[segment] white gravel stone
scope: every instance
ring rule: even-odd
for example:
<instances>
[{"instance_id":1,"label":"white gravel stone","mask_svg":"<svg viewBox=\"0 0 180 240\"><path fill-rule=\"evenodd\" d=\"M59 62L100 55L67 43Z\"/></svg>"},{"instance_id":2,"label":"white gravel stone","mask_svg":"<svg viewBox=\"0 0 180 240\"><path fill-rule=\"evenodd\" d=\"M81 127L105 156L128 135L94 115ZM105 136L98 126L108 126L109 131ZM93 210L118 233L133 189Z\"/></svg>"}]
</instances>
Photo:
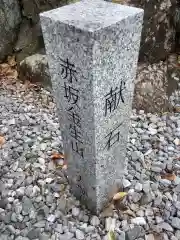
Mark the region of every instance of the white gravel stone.
<instances>
[{"instance_id":1,"label":"white gravel stone","mask_svg":"<svg viewBox=\"0 0 180 240\"><path fill-rule=\"evenodd\" d=\"M172 229L171 225L166 222L162 222L159 226L163 229L170 232L173 232L173 227Z\"/></svg>"},{"instance_id":2,"label":"white gravel stone","mask_svg":"<svg viewBox=\"0 0 180 240\"><path fill-rule=\"evenodd\" d=\"M133 195L135 191L133 190L135 189L129 189L128 194L129 195Z\"/></svg>"},{"instance_id":3,"label":"white gravel stone","mask_svg":"<svg viewBox=\"0 0 180 240\"><path fill-rule=\"evenodd\" d=\"M147 234L149 235L145 235L145 240L155 240L154 235L152 234Z\"/></svg>"},{"instance_id":4,"label":"white gravel stone","mask_svg":"<svg viewBox=\"0 0 180 240\"><path fill-rule=\"evenodd\" d=\"M12 187L13 183L13 179L9 179L6 184L7 187Z\"/></svg>"},{"instance_id":5,"label":"white gravel stone","mask_svg":"<svg viewBox=\"0 0 180 240\"><path fill-rule=\"evenodd\" d=\"M9 204L10 203L14 202L14 198L13 197L9 197L8 200Z\"/></svg>"},{"instance_id":6,"label":"white gravel stone","mask_svg":"<svg viewBox=\"0 0 180 240\"><path fill-rule=\"evenodd\" d=\"M149 127L148 130L151 135L156 135L157 133L157 129L156 129Z\"/></svg>"},{"instance_id":7,"label":"white gravel stone","mask_svg":"<svg viewBox=\"0 0 180 240\"><path fill-rule=\"evenodd\" d=\"M5 211L4 209L0 208L0 214Z\"/></svg>"},{"instance_id":8,"label":"white gravel stone","mask_svg":"<svg viewBox=\"0 0 180 240\"><path fill-rule=\"evenodd\" d=\"M75 233L76 237L78 240L82 240L85 239L85 235L84 234L81 230L77 229Z\"/></svg>"},{"instance_id":9,"label":"white gravel stone","mask_svg":"<svg viewBox=\"0 0 180 240\"><path fill-rule=\"evenodd\" d=\"M167 186L171 185L171 181L167 179L160 179L160 183L166 186Z\"/></svg>"},{"instance_id":10,"label":"white gravel stone","mask_svg":"<svg viewBox=\"0 0 180 240\"><path fill-rule=\"evenodd\" d=\"M63 225L61 224L57 224L56 229L55 227L55 231L62 234L63 232Z\"/></svg>"},{"instance_id":11,"label":"white gravel stone","mask_svg":"<svg viewBox=\"0 0 180 240\"><path fill-rule=\"evenodd\" d=\"M174 204L175 207L179 210L180 210L180 201L176 201Z\"/></svg>"},{"instance_id":12,"label":"white gravel stone","mask_svg":"<svg viewBox=\"0 0 180 240\"><path fill-rule=\"evenodd\" d=\"M174 181L175 186L176 185L179 185L180 183L180 177L177 176Z\"/></svg>"},{"instance_id":13,"label":"white gravel stone","mask_svg":"<svg viewBox=\"0 0 180 240\"><path fill-rule=\"evenodd\" d=\"M164 220L163 221L162 217L156 216L155 219L157 224L159 224L163 222Z\"/></svg>"},{"instance_id":14,"label":"white gravel stone","mask_svg":"<svg viewBox=\"0 0 180 240\"><path fill-rule=\"evenodd\" d=\"M123 187L126 188L130 187L131 186L131 182L129 180L125 179L123 179Z\"/></svg>"},{"instance_id":15,"label":"white gravel stone","mask_svg":"<svg viewBox=\"0 0 180 240\"><path fill-rule=\"evenodd\" d=\"M141 209L137 211L136 214L138 217L144 217L144 210L141 210Z\"/></svg>"},{"instance_id":16,"label":"white gravel stone","mask_svg":"<svg viewBox=\"0 0 180 240\"><path fill-rule=\"evenodd\" d=\"M13 171L16 171L18 169L19 163L17 160L13 165L12 167Z\"/></svg>"},{"instance_id":17,"label":"white gravel stone","mask_svg":"<svg viewBox=\"0 0 180 240\"><path fill-rule=\"evenodd\" d=\"M30 239L25 237L19 236L16 238L14 239L17 240L28 240Z\"/></svg>"},{"instance_id":18,"label":"white gravel stone","mask_svg":"<svg viewBox=\"0 0 180 240\"><path fill-rule=\"evenodd\" d=\"M135 188L135 190L139 192L142 191L142 187L143 187L141 183L136 183Z\"/></svg>"},{"instance_id":19,"label":"white gravel stone","mask_svg":"<svg viewBox=\"0 0 180 240\"><path fill-rule=\"evenodd\" d=\"M146 222L144 217L138 217L131 219L131 221L132 224L142 225L146 225Z\"/></svg>"},{"instance_id":20,"label":"white gravel stone","mask_svg":"<svg viewBox=\"0 0 180 240\"><path fill-rule=\"evenodd\" d=\"M34 224L34 227L38 228L42 228L45 227L46 221L44 220L40 220L40 221Z\"/></svg>"},{"instance_id":21,"label":"white gravel stone","mask_svg":"<svg viewBox=\"0 0 180 240\"><path fill-rule=\"evenodd\" d=\"M110 230L114 231L116 226L116 219L114 218L108 217L110 218L106 218L105 221L105 227L106 231L110 231Z\"/></svg>"},{"instance_id":22,"label":"white gravel stone","mask_svg":"<svg viewBox=\"0 0 180 240\"><path fill-rule=\"evenodd\" d=\"M52 183L53 182L53 178L46 178L45 182L46 180L46 183ZM43 180L43 184L44 186L44 182Z\"/></svg>"},{"instance_id":23,"label":"white gravel stone","mask_svg":"<svg viewBox=\"0 0 180 240\"><path fill-rule=\"evenodd\" d=\"M56 218L56 216L52 214L48 216L47 221L52 223L55 222Z\"/></svg>"},{"instance_id":24,"label":"white gravel stone","mask_svg":"<svg viewBox=\"0 0 180 240\"><path fill-rule=\"evenodd\" d=\"M90 221L91 225L94 226L98 226L100 223L100 221L98 217L97 216L93 216Z\"/></svg>"},{"instance_id":25,"label":"white gravel stone","mask_svg":"<svg viewBox=\"0 0 180 240\"><path fill-rule=\"evenodd\" d=\"M16 123L15 118L13 118L8 121L8 125L15 125Z\"/></svg>"},{"instance_id":26,"label":"white gravel stone","mask_svg":"<svg viewBox=\"0 0 180 240\"><path fill-rule=\"evenodd\" d=\"M75 207L73 207L72 210L72 215L75 217L79 216L80 212L80 209Z\"/></svg>"},{"instance_id":27,"label":"white gravel stone","mask_svg":"<svg viewBox=\"0 0 180 240\"><path fill-rule=\"evenodd\" d=\"M45 159L41 158L38 158L38 162L43 165L45 165Z\"/></svg>"},{"instance_id":28,"label":"white gravel stone","mask_svg":"<svg viewBox=\"0 0 180 240\"><path fill-rule=\"evenodd\" d=\"M151 189L149 180L147 183L146 181L143 185L143 190L145 193L149 193L150 189Z\"/></svg>"},{"instance_id":29,"label":"white gravel stone","mask_svg":"<svg viewBox=\"0 0 180 240\"><path fill-rule=\"evenodd\" d=\"M172 235L171 240L177 240L179 239L174 236L173 237Z\"/></svg>"},{"instance_id":30,"label":"white gravel stone","mask_svg":"<svg viewBox=\"0 0 180 240\"><path fill-rule=\"evenodd\" d=\"M174 141L175 145L178 145L176 146L180 145L180 139L179 138L175 138Z\"/></svg>"},{"instance_id":31,"label":"white gravel stone","mask_svg":"<svg viewBox=\"0 0 180 240\"><path fill-rule=\"evenodd\" d=\"M41 143L40 145L40 149L43 151L45 151L47 148L47 144L45 143Z\"/></svg>"},{"instance_id":32,"label":"white gravel stone","mask_svg":"<svg viewBox=\"0 0 180 240\"><path fill-rule=\"evenodd\" d=\"M173 216L171 224L172 226L173 227L177 229L180 229L180 218L174 217Z\"/></svg>"}]
</instances>

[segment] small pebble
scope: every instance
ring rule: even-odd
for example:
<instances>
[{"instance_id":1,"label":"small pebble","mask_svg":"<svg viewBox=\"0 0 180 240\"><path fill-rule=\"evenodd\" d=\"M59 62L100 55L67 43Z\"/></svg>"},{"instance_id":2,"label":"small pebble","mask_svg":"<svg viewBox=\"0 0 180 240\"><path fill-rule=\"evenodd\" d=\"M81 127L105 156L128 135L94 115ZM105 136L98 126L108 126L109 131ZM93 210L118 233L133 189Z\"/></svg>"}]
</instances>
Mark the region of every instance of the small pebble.
<instances>
[{"instance_id":1,"label":"small pebble","mask_svg":"<svg viewBox=\"0 0 180 240\"><path fill-rule=\"evenodd\" d=\"M146 225L146 222L144 218L142 217L138 217L131 219L131 223L139 225Z\"/></svg>"},{"instance_id":2,"label":"small pebble","mask_svg":"<svg viewBox=\"0 0 180 240\"><path fill-rule=\"evenodd\" d=\"M100 223L100 221L98 217L97 216L93 216L90 221L91 225L94 226L98 226Z\"/></svg>"}]
</instances>

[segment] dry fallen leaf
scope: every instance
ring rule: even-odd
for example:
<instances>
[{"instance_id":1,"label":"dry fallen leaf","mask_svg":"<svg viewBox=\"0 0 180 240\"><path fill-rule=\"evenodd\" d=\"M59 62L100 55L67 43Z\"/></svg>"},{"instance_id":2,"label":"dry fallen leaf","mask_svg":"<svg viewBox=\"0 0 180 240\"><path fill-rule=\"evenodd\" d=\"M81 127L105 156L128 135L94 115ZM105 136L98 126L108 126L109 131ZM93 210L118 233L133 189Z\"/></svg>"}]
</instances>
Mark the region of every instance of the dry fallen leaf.
<instances>
[{"instance_id":1,"label":"dry fallen leaf","mask_svg":"<svg viewBox=\"0 0 180 240\"><path fill-rule=\"evenodd\" d=\"M15 58L15 56L8 56L7 61L9 65L9 66L13 67L17 65Z\"/></svg>"},{"instance_id":2,"label":"dry fallen leaf","mask_svg":"<svg viewBox=\"0 0 180 240\"><path fill-rule=\"evenodd\" d=\"M2 136L0 136L0 148L5 142L5 138Z\"/></svg>"},{"instance_id":3,"label":"dry fallen leaf","mask_svg":"<svg viewBox=\"0 0 180 240\"><path fill-rule=\"evenodd\" d=\"M162 240L162 236L163 238L162 234L164 233L157 233L153 232L154 238L151 239L158 240ZM147 240L147 239L146 238L146 240Z\"/></svg>"},{"instance_id":4,"label":"dry fallen leaf","mask_svg":"<svg viewBox=\"0 0 180 240\"><path fill-rule=\"evenodd\" d=\"M57 164L56 169L62 169L62 165L58 165Z\"/></svg>"},{"instance_id":5,"label":"dry fallen leaf","mask_svg":"<svg viewBox=\"0 0 180 240\"><path fill-rule=\"evenodd\" d=\"M113 198L113 200L121 200L128 194L125 192L119 192L115 194Z\"/></svg>"},{"instance_id":6,"label":"dry fallen leaf","mask_svg":"<svg viewBox=\"0 0 180 240\"><path fill-rule=\"evenodd\" d=\"M180 113L180 106L175 106L174 109L175 112Z\"/></svg>"},{"instance_id":7,"label":"dry fallen leaf","mask_svg":"<svg viewBox=\"0 0 180 240\"><path fill-rule=\"evenodd\" d=\"M5 63L1 64L0 65L0 75L4 75L9 78L12 78L17 79L18 75L18 74L17 70L12 68L9 64Z\"/></svg>"},{"instance_id":8,"label":"dry fallen leaf","mask_svg":"<svg viewBox=\"0 0 180 240\"><path fill-rule=\"evenodd\" d=\"M176 175L173 173L168 173L161 176L162 179L166 179L170 181L174 181L176 179Z\"/></svg>"},{"instance_id":9,"label":"dry fallen leaf","mask_svg":"<svg viewBox=\"0 0 180 240\"><path fill-rule=\"evenodd\" d=\"M123 212L128 210L128 208L125 203L124 204L121 200L117 200L115 201L114 202L114 206L117 211L119 211Z\"/></svg>"},{"instance_id":10,"label":"dry fallen leaf","mask_svg":"<svg viewBox=\"0 0 180 240\"><path fill-rule=\"evenodd\" d=\"M65 164L57 164L56 166L56 170L57 169L67 170L67 165Z\"/></svg>"},{"instance_id":11,"label":"dry fallen leaf","mask_svg":"<svg viewBox=\"0 0 180 240\"><path fill-rule=\"evenodd\" d=\"M126 0L112 0L113 3L122 4L126 3Z\"/></svg>"},{"instance_id":12,"label":"dry fallen leaf","mask_svg":"<svg viewBox=\"0 0 180 240\"><path fill-rule=\"evenodd\" d=\"M132 210L128 209L122 213L126 214L135 218L136 216L136 215Z\"/></svg>"},{"instance_id":13,"label":"dry fallen leaf","mask_svg":"<svg viewBox=\"0 0 180 240\"><path fill-rule=\"evenodd\" d=\"M169 114L167 113L169 112L163 112L160 114L165 115Z\"/></svg>"},{"instance_id":14,"label":"dry fallen leaf","mask_svg":"<svg viewBox=\"0 0 180 240\"><path fill-rule=\"evenodd\" d=\"M52 160L63 159L64 159L64 155L61 153L53 153L52 157L51 155Z\"/></svg>"},{"instance_id":15,"label":"dry fallen leaf","mask_svg":"<svg viewBox=\"0 0 180 240\"><path fill-rule=\"evenodd\" d=\"M10 67L7 63L2 63L4 64L0 64L0 73L3 74L7 73L9 71Z\"/></svg>"},{"instance_id":16,"label":"dry fallen leaf","mask_svg":"<svg viewBox=\"0 0 180 240\"><path fill-rule=\"evenodd\" d=\"M62 168L63 170L67 170L67 164L64 164Z\"/></svg>"},{"instance_id":17,"label":"dry fallen leaf","mask_svg":"<svg viewBox=\"0 0 180 240\"><path fill-rule=\"evenodd\" d=\"M10 70L6 72L6 75L9 77L11 77L16 79L18 77L18 73L17 70L13 69L10 69Z\"/></svg>"},{"instance_id":18,"label":"dry fallen leaf","mask_svg":"<svg viewBox=\"0 0 180 240\"><path fill-rule=\"evenodd\" d=\"M112 217L114 213L114 204L113 203L109 203L103 210L100 215L102 215L100 216L104 218L107 217Z\"/></svg>"},{"instance_id":19,"label":"dry fallen leaf","mask_svg":"<svg viewBox=\"0 0 180 240\"><path fill-rule=\"evenodd\" d=\"M179 54L177 60L179 66L180 64L180 56Z\"/></svg>"}]
</instances>

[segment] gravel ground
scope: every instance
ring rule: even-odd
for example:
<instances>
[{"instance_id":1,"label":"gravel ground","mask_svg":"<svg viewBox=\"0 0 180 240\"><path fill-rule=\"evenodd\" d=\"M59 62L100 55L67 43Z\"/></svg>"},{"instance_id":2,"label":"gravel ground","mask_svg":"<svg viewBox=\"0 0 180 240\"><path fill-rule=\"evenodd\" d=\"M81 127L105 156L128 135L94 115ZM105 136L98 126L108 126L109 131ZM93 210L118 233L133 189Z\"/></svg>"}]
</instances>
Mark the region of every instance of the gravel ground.
<instances>
[{"instance_id":1,"label":"gravel ground","mask_svg":"<svg viewBox=\"0 0 180 240\"><path fill-rule=\"evenodd\" d=\"M175 240L180 239L180 142L180 114L174 113L158 116L150 114L145 114L142 110L138 113L133 112L127 155L129 161L123 183L124 189L128 194L124 201L125 211L109 208L105 209L101 215L93 216L70 194L67 180L63 171L55 168L51 159L53 151L62 152L62 143L54 104L52 98L48 92L44 90L36 91L18 83L5 88L1 85L0 92L0 135L4 136L6 141L0 150L0 240L29 240L33 239L48 240L84 240L106 240L108 231L111 225L115 225L116 240L169 240Z\"/></svg>"}]
</instances>

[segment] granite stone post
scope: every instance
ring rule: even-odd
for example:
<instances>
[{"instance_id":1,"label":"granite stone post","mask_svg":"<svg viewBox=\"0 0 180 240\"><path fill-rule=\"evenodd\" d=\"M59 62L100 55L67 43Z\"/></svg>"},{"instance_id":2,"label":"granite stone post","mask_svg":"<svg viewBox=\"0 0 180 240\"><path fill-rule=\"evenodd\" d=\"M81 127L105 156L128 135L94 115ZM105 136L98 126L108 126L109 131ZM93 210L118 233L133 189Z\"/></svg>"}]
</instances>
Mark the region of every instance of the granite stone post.
<instances>
[{"instance_id":1,"label":"granite stone post","mask_svg":"<svg viewBox=\"0 0 180 240\"><path fill-rule=\"evenodd\" d=\"M125 161L129 124L134 86L134 82L137 64L143 17L143 10L136 8L121 5L107 2L100 0L92 1L87 0L66 6L40 14L42 28L46 49L53 88L57 106L64 147L65 155L68 165L68 174L73 194L84 203L91 210L98 213L109 200L113 193L112 190L117 181L122 179Z\"/></svg>"}]
</instances>

